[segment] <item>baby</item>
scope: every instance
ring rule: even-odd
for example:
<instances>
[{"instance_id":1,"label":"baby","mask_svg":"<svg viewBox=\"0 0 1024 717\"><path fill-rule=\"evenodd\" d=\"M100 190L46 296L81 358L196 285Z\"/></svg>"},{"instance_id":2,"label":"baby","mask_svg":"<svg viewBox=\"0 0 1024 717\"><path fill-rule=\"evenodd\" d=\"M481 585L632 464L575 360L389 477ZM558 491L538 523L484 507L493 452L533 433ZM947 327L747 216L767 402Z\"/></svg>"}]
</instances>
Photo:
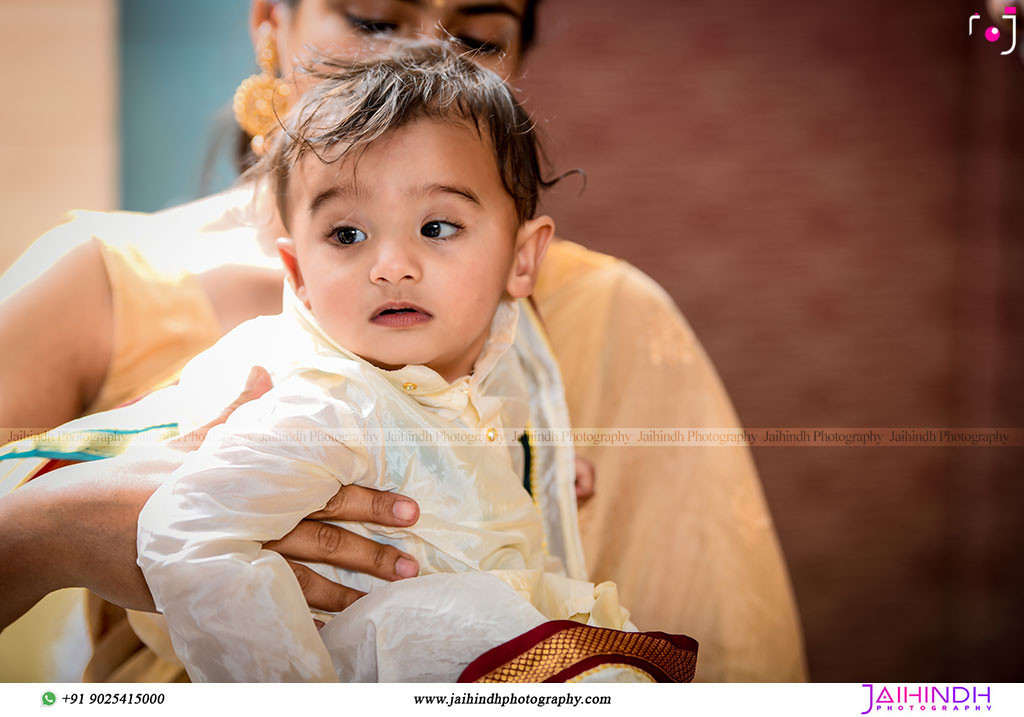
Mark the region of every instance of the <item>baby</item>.
<instances>
[{"instance_id":1,"label":"baby","mask_svg":"<svg viewBox=\"0 0 1024 717\"><path fill-rule=\"evenodd\" d=\"M527 301L555 226L548 216L534 216L541 178L530 120L501 79L441 45L413 45L390 56L343 66L320 66L317 84L253 171L268 182L290 237L277 243L289 276L282 315L246 322L188 365L174 394L196 425L206 419L249 366L265 365L276 386L215 428L147 504L139 520L139 562L169 629L175 652L197 681L453 680L479 654L551 620L571 619L599 627L634 630L612 584L586 583L576 524L571 447L524 450L516 438L526 430L568 427L558 371ZM346 523L348 529L393 545L418 560L421 577L393 583L316 564L317 572L368 594L318 630L291 568L261 543L281 537L348 483L404 493L420 503L420 520L408 530Z\"/></svg>"}]
</instances>

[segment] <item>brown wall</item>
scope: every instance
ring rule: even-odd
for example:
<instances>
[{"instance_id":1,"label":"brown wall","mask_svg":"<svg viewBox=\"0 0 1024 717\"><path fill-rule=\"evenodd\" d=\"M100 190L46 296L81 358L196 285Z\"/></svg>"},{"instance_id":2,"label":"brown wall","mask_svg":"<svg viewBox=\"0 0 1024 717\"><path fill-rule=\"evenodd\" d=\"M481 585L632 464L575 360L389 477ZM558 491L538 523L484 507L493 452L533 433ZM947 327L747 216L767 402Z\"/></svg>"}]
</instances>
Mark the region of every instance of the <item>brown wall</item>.
<instances>
[{"instance_id":1,"label":"brown wall","mask_svg":"<svg viewBox=\"0 0 1024 717\"><path fill-rule=\"evenodd\" d=\"M1024 426L1024 382L1021 377L1024 252L1024 66L987 43L967 37L967 17L985 4L869 0L827 6L817 2L547 0L542 6L542 35L520 86L546 131L555 169L582 167L589 180L583 196L570 178L546 202L562 236L630 260L669 289L715 360L745 425L757 427L881 427ZM1024 675L1022 535L1011 522L1024 503L1022 448L757 448L755 454L791 570L805 629L813 680L1010 680Z\"/></svg>"}]
</instances>

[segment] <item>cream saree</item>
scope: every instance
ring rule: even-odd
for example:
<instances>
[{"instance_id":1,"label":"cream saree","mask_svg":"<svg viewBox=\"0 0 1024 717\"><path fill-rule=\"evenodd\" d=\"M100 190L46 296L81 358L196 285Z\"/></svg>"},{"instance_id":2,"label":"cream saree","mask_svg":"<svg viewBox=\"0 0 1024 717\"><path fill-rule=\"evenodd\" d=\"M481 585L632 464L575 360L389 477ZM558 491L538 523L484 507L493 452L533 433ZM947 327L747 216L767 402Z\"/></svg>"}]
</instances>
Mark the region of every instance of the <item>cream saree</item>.
<instances>
[{"instance_id":1,"label":"cream saree","mask_svg":"<svg viewBox=\"0 0 1024 717\"><path fill-rule=\"evenodd\" d=\"M577 453L595 462L597 479L596 495L580 508L580 527L590 578L597 580L614 579L637 627L689 634L701 644L696 681L803 681L807 676L800 625L787 571L752 458L746 446L637 447L577 445ZM740 425L719 377L696 337L668 295L653 280L625 262L561 240L548 252L535 296L562 373L572 426L592 428L734 428Z\"/></svg>"}]
</instances>

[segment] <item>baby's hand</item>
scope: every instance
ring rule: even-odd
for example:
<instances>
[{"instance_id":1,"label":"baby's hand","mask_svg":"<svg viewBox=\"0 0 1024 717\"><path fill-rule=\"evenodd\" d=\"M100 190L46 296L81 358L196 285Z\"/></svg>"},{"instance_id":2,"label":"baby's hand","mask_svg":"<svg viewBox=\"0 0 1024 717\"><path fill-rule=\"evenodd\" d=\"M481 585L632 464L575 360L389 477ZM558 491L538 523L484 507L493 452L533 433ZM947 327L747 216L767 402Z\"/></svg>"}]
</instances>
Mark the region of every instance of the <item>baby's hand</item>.
<instances>
[{"instance_id":1,"label":"baby's hand","mask_svg":"<svg viewBox=\"0 0 1024 717\"><path fill-rule=\"evenodd\" d=\"M213 420L188 433L168 442L170 447L186 452L194 451L201 445L207 434L211 429L226 422L230 415L240 406L260 397L272 388L272 381L266 369L261 366L254 366L251 370L244 387L238 397Z\"/></svg>"},{"instance_id":2,"label":"baby's hand","mask_svg":"<svg viewBox=\"0 0 1024 717\"><path fill-rule=\"evenodd\" d=\"M390 580L412 577L418 575L418 565L412 557L391 546L383 545L323 521L329 520L362 522L388 526L405 527L415 524L419 516L418 506L412 500L396 494L352 485L342 487L323 510L313 513L282 538L263 545L285 557L294 572L310 607L330 612L339 612L364 594L331 582L297 561L317 562ZM263 395L272 387L271 377L263 367L254 366L241 393L216 419L172 442L171 446L184 451L196 450L210 429L225 422L238 407Z\"/></svg>"},{"instance_id":3,"label":"baby's hand","mask_svg":"<svg viewBox=\"0 0 1024 717\"><path fill-rule=\"evenodd\" d=\"M594 495L596 479L596 471L593 463L586 459L576 456L575 461L576 476L575 479L575 488L578 506L589 500Z\"/></svg>"}]
</instances>

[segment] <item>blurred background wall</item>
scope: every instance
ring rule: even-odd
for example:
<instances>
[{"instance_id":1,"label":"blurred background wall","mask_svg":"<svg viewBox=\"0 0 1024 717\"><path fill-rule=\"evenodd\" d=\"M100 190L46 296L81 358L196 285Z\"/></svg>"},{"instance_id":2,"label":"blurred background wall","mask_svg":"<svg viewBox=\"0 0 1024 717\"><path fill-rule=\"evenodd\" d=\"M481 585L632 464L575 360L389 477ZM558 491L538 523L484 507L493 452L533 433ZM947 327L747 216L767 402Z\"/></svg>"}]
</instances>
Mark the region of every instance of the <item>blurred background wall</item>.
<instances>
[{"instance_id":1,"label":"blurred background wall","mask_svg":"<svg viewBox=\"0 0 1024 717\"><path fill-rule=\"evenodd\" d=\"M584 194L570 178L545 200L562 236L631 261L668 288L713 358L745 424L754 427L1024 427L1024 155L1024 66L965 30L970 13L986 11L982 0L835 3L692 0L544 0L539 41L520 87L546 132L554 170L583 167L589 179ZM1024 502L1024 457L1020 448L757 448L755 455L790 568L805 629L812 679L823 681L1009 681L1024 675L1024 572L1020 568L1024 537L1016 522ZM71 205L156 210L229 182L225 148L204 182L204 159L236 83L255 68L245 30L246 1L157 3L141 0L18 3L0 0L5 19L0 52L12 53L19 99L0 121L5 213L14 226L0 242L0 264ZM73 133L89 126L96 133L76 140L80 154L64 149ZM673 545L651 563L669 566ZM119 47L120 71L114 74L111 47Z\"/></svg>"},{"instance_id":2,"label":"blurred background wall","mask_svg":"<svg viewBox=\"0 0 1024 717\"><path fill-rule=\"evenodd\" d=\"M229 105L236 87L243 78L258 71L248 33L248 0L176 0L170 3L147 0L118 0L119 13L120 85L121 207L139 211L151 211L173 206L227 187L235 178L229 145L235 125Z\"/></svg>"},{"instance_id":3,"label":"blurred background wall","mask_svg":"<svg viewBox=\"0 0 1024 717\"><path fill-rule=\"evenodd\" d=\"M556 168L583 167L589 180L582 197L569 180L547 203L562 236L627 259L654 277L673 295L718 367L744 424L754 427L847 427L1024 426L1024 65L966 30L970 13L986 13L984 2L769 2L557 0L544 4L540 42L522 86L538 117L545 119ZM1024 537L1017 526L1024 501L1024 448L804 448L760 447L754 452L791 572L805 633L813 680L1018 680L1024 673L1024 570L1020 569Z\"/></svg>"},{"instance_id":4,"label":"blurred background wall","mask_svg":"<svg viewBox=\"0 0 1024 717\"><path fill-rule=\"evenodd\" d=\"M4 69L0 92L3 99L0 115L0 175L4 185L0 197L0 215L5 219L0 241L0 272L8 267L33 238L59 222L69 209L77 207L112 209L118 205L117 66L117 3L113 0L0 0L0 58Z\"/></svg>"}]
</instances>

